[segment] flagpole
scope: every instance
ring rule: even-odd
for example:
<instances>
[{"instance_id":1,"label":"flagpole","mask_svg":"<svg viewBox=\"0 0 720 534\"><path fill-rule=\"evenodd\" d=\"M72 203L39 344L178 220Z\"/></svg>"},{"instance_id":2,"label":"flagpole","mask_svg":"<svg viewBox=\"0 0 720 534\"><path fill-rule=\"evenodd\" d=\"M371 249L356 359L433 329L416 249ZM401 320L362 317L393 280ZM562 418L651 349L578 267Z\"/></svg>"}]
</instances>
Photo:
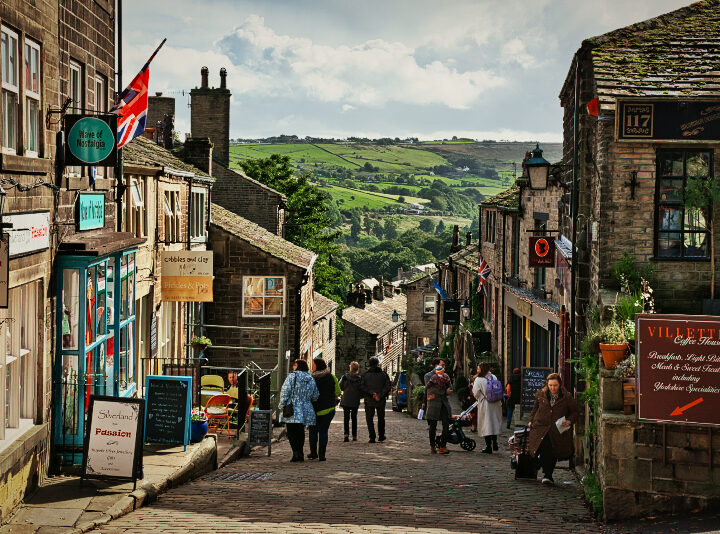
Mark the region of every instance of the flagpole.
<instances>
[{"instance_id":1,"label":"flagpole","mask_svg":"<svg viewBox=\"0 0 720 534\"><path fill-rule=\"evenodd\" d=\"M122 199L124 192L122 181L123 170L122 151L120 147L117 151L117 156L115 168L116 194L116 209L117 231L122 231ZM117 77L116 96L123 90L122 79L122 0L117 0L117 51L116 55L117 65ZM115 141L117 144L117 132L115 132Z\"/></svg>"},{"instance_id":2,"label":"flagpole","mask_svg":"<svg viewBox=\"0 0 720 534\"><path fill-rule=\"evenodd\" d=\"M167 40L167 38L164 38L163 40L155 50L147 61L143 67L144 70L151 62L165 43Z\"/></svg>"}]
</instances>

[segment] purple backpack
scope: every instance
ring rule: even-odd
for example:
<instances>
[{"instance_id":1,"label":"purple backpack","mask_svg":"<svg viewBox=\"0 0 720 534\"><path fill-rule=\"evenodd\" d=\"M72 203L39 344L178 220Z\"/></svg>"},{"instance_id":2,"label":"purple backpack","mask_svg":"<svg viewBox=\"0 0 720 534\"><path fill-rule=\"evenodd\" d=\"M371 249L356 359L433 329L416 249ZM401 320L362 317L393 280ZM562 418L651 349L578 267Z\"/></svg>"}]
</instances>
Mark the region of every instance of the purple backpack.
<instances>
[{"instance_id":1,"label":"purple backpack","mask_svg":"<svg viewBox=\"0 0 720 534\"><path fill-rule=\"evenodd\" d=\"M491 374L485 377L487 381L486 396L487 401L493 403L502 400L504 395L504 392L502 384L494 375Z\"/></svg>"}]
</instances>

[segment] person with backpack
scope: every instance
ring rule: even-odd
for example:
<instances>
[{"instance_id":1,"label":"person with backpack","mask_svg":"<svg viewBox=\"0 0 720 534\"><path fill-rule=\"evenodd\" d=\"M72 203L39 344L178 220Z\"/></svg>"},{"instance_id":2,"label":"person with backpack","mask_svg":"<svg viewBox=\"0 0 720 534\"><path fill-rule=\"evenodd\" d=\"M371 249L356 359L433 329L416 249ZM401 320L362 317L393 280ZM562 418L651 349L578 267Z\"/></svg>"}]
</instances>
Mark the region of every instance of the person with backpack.
<instances>
[{"instance_id":1,"label":"person with backpack","mask_svg":"<svg viewBox=\"0 0 720 534\"><path fill-rule=\"evenodd\" d=\"M343 393L340 405L343 409L344 413L344 442L348 442L350 434L350 420L352 423L352 440L357 441L357 417L361 396L360 386L361 378L359 371L359 364L356 360L349 364L349 372L344 375L340 380L339 384Z\"/></svg>"},{"instance_id":2,"label":"person with backpack","mask_svg":"<svg viewBox=\"0 0 720 534\"><path fill-rule=\"evenodd\" d=\"M494 451L498 451L497 437L501 430L502 424L502 401L504 394L504 387L497 377L490 372L490 366L486 361L478 365L478 373L473 385L473 394L478 402L477 412L478 416L477 423L478 435L485 438L486 447L480 452L490 454Z\"/></svg>"}]
</instances>

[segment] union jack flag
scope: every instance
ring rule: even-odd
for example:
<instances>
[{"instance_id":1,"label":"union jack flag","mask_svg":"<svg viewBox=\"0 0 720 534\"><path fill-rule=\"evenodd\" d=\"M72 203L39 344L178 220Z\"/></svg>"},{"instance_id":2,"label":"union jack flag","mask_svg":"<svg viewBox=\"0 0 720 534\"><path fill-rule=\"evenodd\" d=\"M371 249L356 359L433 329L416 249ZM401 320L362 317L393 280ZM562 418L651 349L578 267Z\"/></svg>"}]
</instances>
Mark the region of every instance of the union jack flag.
<instances>
[{"instance_id":1,"label":"union jack flag","mask_svg":"<svg viewBox=\"0 0 720 534\"><path fill-rule=\"evenodd\" d=\"M144 132L145 128L148 106L149 65L166 40L164 39L139 72L119 96L117 104L109 111L118 115L117 147L121 148L130 141Z\"/></svg>"},{"instance_id":2,"label":"union jack flag","mask_svg":"<svg viewBox=\"0 0 720 534\"><path fill-rule=\"evenodd\" d=\"M487 294L485 283L490 275L491 270L488 264L480 254L479 258L478 275L478 293L482 291L486 296Z\"/></svg>"}]
</instances>

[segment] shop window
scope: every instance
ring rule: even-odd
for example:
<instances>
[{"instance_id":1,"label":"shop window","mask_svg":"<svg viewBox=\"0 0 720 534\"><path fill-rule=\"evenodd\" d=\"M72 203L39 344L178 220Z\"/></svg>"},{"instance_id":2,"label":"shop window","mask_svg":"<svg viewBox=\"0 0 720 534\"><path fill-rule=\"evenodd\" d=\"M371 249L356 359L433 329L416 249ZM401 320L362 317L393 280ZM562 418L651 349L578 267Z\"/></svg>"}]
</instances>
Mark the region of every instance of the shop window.
<instances>
[{"instance_id":1,"label":"shop window","mask_svg":"<svg viewBox=\"0 0 720 534\"><path fill-rule=\"evenodd\" d=\"M3 423L0 427L0 449L20 435L33 423L36 415L35 410L37 399L37 376L38 340L40 333L38 313L41 308L39 303L40 291L40 282L33 282L10 290L8 295L9 303L6 326L2 331L5 336L5 342L0 350L5 365L0 365L0 395Z\"/></svg>"},{"instance_id":2,"label":"shop window","mask_svg":"<svg viewBox=\"0 0 720 534\"><path fill-rule=\"evenodd\" d=\"M0 67L2 74L2 90L0 114L2 115L2 151L6 153L15 154L18 148L18 131L19 119L18 114L19 92L19 63L18 34L3 25L0 29Z\"/></svg>"},{"instance_id":3,"label":"shop window","mask_svg":"<svg viewBox=\"0 0 720 534\"><path fill-rule=\"evenodd\" d=\"M532 321L530 323L530 367L550 367L548 331Z\"/></svg>"},{"instance_id":4,"label":"shop window","mask_svg":"<svg viewBox=\"0 0 720 534\"><path fill-rule=\"evenodd\" d=\"M703 210L686 208L684 204L685 188L689 179L704 178L712 175L712 152L693 150L659 150L657 155L656 234L656 257L663 259L696 258L709 258L710 252L709 246L710 242L709 223Z\"/></svg>"},{"instance_id":5,"label":"shop window","mask_svg":"<svg viewBox=\"0 0 720 534\"><path fill-rule=\"evenodd\" d=\"M243 297L242 312L244 317L258 316L275 317L284 316L285 312L285 277L252 277L248 276L243 278Z\"/></svg>"},{"instance_id":6,"label":"shop window","mask_svg":"<svg viewBox=\"0 0 720 534\"><path fill-rule=\"evenodd\" d=\"M26 136L25 154L32 157L38 157L42 131L40 107L40 46L36 43L26 39L24 49L25 83L25 126Z\"/></svg>"},{"instance_id":7,"label":"shop window","mask_svg":"<svg viewBox=\"0 0 720 534\"><path fill-rule=\"evenodd\" d=\"M496 237L496 226L497 212L494 210L490 210L485 212L485 231L484 235L485 239L485 242L491 243L495 243Z\"/></svg>"},{"instance_id":8,"label":"shop window","mask_svg":"<svg viewBox=\"0 0 720 534\"><path fill-rule=\"evenodd\" d=\"M141 238L147 237L147 210L145 205L147 181L145 178L137 177L132 177L126 194L127 230L133 233L136 237Z\"/></svg>"},{"instance_id":9,"label":"shop window","mask_svg":"<svg viewBox=\"0 0 720 534\"><path fill-rule=\"evenodd\" d=\"M422 347L426 346L430 344L430 338L428 337L417 337L416 340L416 347Z\"/></svg>"},{"instance_id":10,"label":"shop window","mask_svg":"<svg viewBox=\"0 0 720 534\"><path fill-rule=\"evenodd\" d=\"M173 359L173 347L174 343L173 336L177 326L179 326L178 319L178 314L179 304L175 302L163 302L161 308L160 313L158 339L158 356L167 359Z\"/></svg>"},{"instance_id":11,"label":"shop window","mask_svg":"<svg viewBox=\"0 0 720 534\"><path fill-rule=\"evenodd\" d=\"M206 195L206 189L193 187L191 193L192 196L191 201L190 226L191 240L195 242L205 242L207 238L204 221L205 221Z\"/></svg>"},{"instance_id":12,"label":"shop window","mask_svg":"<svg viewBox=\"0 0 720 534\"><path fill-rule=\"evenodd\" d=\"M165 243L174 243L181 241L181 222L180 195L179 191L165 191L163 201L165 236Z\"/></svg>"},{"instance_id":13,"label":"shop window","mask_svg":"<svg viewBox=\"0 0 720 534\"><path fill-rule=\"evenodd\" d=\"M83 84L83 69L82 65L70 59L69 68L69 93L68 95L71 100L71 105L69 109L69 113L78 114L83 112L84 103ZM69 166L65 168L69 177L80 177L82 173L82 166Z\"/></svg>"},{"instance_id":14,"label":"shop window","mask_svg":"<svg viewBox=\"0 0 720 534\"><path fill-rule=\"evenodd\" d=\"M436 314L436 304L437 300L435 295L423 295L423 314Z\"/></svg>"}]
</instances>

